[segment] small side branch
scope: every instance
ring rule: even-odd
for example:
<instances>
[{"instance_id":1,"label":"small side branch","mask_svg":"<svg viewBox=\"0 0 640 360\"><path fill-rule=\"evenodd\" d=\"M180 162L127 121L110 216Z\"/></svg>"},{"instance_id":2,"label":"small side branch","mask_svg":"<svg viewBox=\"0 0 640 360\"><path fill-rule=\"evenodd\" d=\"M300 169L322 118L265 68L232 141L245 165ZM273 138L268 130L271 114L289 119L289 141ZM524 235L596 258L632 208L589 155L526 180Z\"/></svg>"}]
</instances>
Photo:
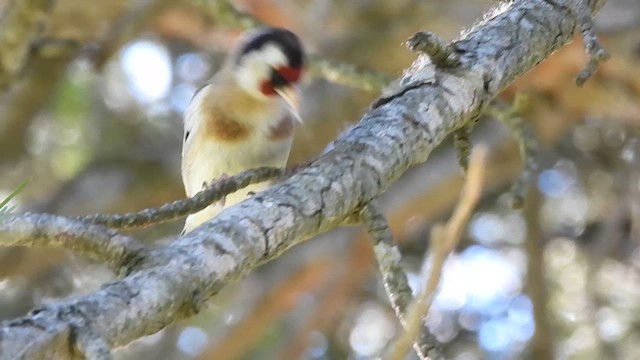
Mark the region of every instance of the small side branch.
<instances>
[{"instance_id":1,"label":"small side branch","mask_svg":"<svg viewBox=\"0 0 640 360\"><path fill-rule=\"evenodd\" d=\"M85 255L94 260L107 263L115 273L122 274L142 260L146 253L145 247L134 239L124 236L106 228L59 216L44 214L35 214L27 213L12 216L0 221L0 246L38 246L62 248Z\"/></svg>"},{"instance_id":2,"label":"small side branch","mask_svg":"<svg viewBox=\"0 0 640 360\"><path fill-rule=\"evenodd\" d=\"M379 92L393 80L385 74L367 69L359 68L350 64L336 63L318 56L315 56L310 59L310 73L314 75L335 83L346 85L366 91L373 92Z\"/></svg>"},{"instance_id":3,"label":"small side branch","mask_svg":"<svg viewBox=\"0 0 640 360\"><path fill-rule=\"evenodd\" d=\"M586 67L576 76L576 84L581 87L595 72L600 62L608 60L610 55L599 42L593 28L593 19L591 15L591 9L586 0L580 0L574 11L574 14L580 27L583 37L584 45L588 60Z\"/></svg>"},{"instance_id":4,"label":"small side branch","mask_svg":"<svg viewBox=\"0 0 640 360\"><path fill-rule=\"evenodd\" d=\"M137 228L167 222L197 212L218 201L222 200L225 196L242 189L252 184L282 177L291 172L280 168L263 167L263 168L250 169L233 176L223 178L212 182L208 187L191 198L179 200L165 204L158 208L150 208L135 212L120 214L99 214L77 217L77 220L103 225L112 228L124 229Z\"/></svg>"},{"instance_id":5,"label":"small side branch","mask_svg":"<svg viewBox=\"0 0 640 360\"><path fill-rule=\"evenodd\" d=\"M371 70L358 68L349 64L336 63L318 56L315 56L310 58L310 72L329 81L367 91L374 92L379 92L390 83L391 78L385 74ZM191 0L192 4L203 12L226 26L245 29L264 26L265 24L251 15L242 12L236 9L229 0Z\"/></svg>"},{"instance_id":6,"label":"small side branch","mask_svg":"<svg viewBox=\"0 0 640 360\"><path fill-rule=\"evenodd\" d=\"M395 360L404 359L409 347L415 340L423 327L423 320L427 315L439 285L445 261L449 255L457 245L464 229L481 195L484 178L484 166L487 155L487 147L478 147L473 153L466 183L463 189L460 200L452 216L446 224L438 224L434 227L431 237L431 243L430 262L431 270L424 283L422 292L411 304L407 313L406 330L395 342L390 359Z\"/></svg>"},{"instance_id":7,"label":"small side branch","mask_svg":"<svg viewBox=\"0 0 640 360\"><path fill-rule=\"evenodd\" d=\"M406 274L400 265L401 256L399 251L393 240L391 232L386 219L380 210L376 202L371 202L363 208L361 215L361 219L371 236L374 242L374 253L379 265L386 291L393 309L403 326L408 328L408 322L406 317L407 309L412 300L411 290L408 283ZM420 359L440 359L444 358L436 340L434 336L425 331L425 336L414 344L412 339L413 346L417 354Z\"/></svg>"},{"instance_id":8,"label":"small side branch","mask_svg":"<svg viewBox=\"0 0 640 360\"><path fill-rule=\"evenodd\" d=\"M454 147L456 151L458 163L463 172L466 173L468 168L469 161L469 157L471 153L472 148L472 144L470 138L471 133L474 124L472 123L464 126L453 133L453 137Z\"/></svg>"},{"instance_id":9,"label":"small side branch","mask_svg":"<svg viewBox=\"0 0 640 360\"><path fill-rule=\"evenodd\" d=\"M512 197L512 207L517 210L523 207L525 196L529 186L534 180L537 173L538 166L537 157L539 145L532 131L523 121L521 114L527 106L528 96L521 94L517 94L512 105L506 109L500 109L496 107L491 107L488 113L508 127L518 143L523 163L523 170L511 189Z\"/></svg>"},{"instance_id":10,"label":"small side branch","mask_svg":"<svg viewBox=\"0 0 640 360\"><path fill-rule=\"evenodd\" d=\"M455 47L434 33L421 31L416 33L408 39L405 43L408 48L413 51L427 54L438 67L451 68L459 66L461 62L459 55L455 51Z\"/></svg>"}]
</instances>

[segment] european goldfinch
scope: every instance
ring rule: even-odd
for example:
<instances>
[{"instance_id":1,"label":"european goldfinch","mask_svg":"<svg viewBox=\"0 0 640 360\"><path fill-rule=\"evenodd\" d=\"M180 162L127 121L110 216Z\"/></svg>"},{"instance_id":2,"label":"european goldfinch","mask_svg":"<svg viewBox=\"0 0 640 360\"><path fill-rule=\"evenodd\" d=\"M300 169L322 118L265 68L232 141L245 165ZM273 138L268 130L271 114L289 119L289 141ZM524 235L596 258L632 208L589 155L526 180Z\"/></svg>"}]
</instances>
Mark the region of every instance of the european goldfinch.
<instances>
[{"instance_id":1,"label":"european goldfinch","mask_svg":"<svg viewBox=\"0 0 640 360\"><path fill-rule=\"evenodd\" d=\"M304 49L298 37L290 31L280 28L265 28L246 32L229 55L222 67L201 90L195 94L184 115L184 133L182 153L182 176L187 196L191 197L202 190L213 180L232 175L248 169L267 166L285 168L292 142L294 119L300 120L297 84L300 79L305 63ZM229 195L223 200L187 217L183 233L189 232L204 222L214 217L223 209L244 199L251 193L258 192L269 186L269 182L252 185Z\"/></svg>"}]
</instances>

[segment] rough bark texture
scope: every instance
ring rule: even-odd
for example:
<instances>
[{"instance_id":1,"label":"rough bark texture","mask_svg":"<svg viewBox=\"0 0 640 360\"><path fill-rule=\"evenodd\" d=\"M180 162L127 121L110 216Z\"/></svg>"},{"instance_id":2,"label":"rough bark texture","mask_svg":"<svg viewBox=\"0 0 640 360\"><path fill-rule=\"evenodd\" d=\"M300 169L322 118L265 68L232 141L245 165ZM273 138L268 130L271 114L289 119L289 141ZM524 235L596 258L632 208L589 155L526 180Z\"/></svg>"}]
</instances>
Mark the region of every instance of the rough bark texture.
<instances>
[{"instance_id":1,"label":"rough bark texture","mask_svg":"<svg viewBox=\"0 0 640 360\"><path fill-rule=\"evenodd\" d=\"M209 298L230 282L240 278L261 264L277 257L289 248L318 234L338 226L382 192L411 166L425 161L432 150L448 135L476 118L495 95L554 51L571 40L578 27L574 12L583 2L576 0L521 0L502 5L456 42L454 47L460 56L461 66L451 69L435 69L424 55L406 73L396 89L378 102L376 107L366 114L360 123L335 141L332 150L286 181L225 211L199 228L165 246L149 251L142 261L124 266L128 275L119 281L105 285L96 293L43 307L22 318L2 323L0 330L0 358L75 358L103 352L92 348L104 343L110 346L120 346L164 328L167 324L198 312ZM48 216L47 220L57 223L59 232L74 225L75 220ZM44 216L31 214L8 220L25 223L43 221ZM31 236L46 240L56 234L43 232L41 227L33 226ZM592 11L600 8L604 1L588 1ZM6 241L12 233L2 232L0 241Z\"/></svg>"}]
</instances>

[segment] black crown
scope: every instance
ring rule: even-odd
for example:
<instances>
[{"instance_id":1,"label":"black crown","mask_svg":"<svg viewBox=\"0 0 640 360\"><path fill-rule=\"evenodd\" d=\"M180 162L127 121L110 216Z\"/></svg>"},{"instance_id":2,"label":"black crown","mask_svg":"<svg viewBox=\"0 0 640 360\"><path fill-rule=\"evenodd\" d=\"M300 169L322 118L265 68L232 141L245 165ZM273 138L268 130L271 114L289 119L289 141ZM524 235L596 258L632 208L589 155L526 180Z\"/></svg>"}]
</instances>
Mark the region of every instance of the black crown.
<instances>
[{"instance_id":1,"label":"black crown","mask_svg":"<svg viewBox=\"0 0 640 360\"><path fill-rule=\"evenodd\" d=\"M252 51L261 49L265 44L274 43L281 48L288 60L288 65L292 67L300 67L303 65L305 58L303 47L298 37L290 31L283 28L266 28L255 36L246 42L241 49L239 59L241 59L243 55Z\"/></svg>"}]
</instances>

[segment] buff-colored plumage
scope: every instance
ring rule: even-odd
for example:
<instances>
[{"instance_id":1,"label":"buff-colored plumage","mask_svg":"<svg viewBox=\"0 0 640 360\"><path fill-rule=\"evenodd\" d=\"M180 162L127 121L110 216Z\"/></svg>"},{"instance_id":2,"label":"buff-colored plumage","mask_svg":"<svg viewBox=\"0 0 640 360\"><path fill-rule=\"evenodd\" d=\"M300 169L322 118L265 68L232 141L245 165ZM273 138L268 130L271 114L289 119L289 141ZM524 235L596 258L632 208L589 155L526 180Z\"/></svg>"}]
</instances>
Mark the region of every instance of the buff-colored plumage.
<instances>
[{"instance_id":1,"label":"buff-colored plumage","mask_svg":"<svg viewBox=\"0 0 640 360\"><path fill-rule=\"evenodd\" d=\"M259 98L247 92L238 85L231 71L224 67L212 80L212 81L195 95L185 114L185 137L182 154L182 174L187 196L191 197L200 191L212 180L225 176L230 176L245 170L262 166L285 167L292 142L292 113L280 99ZM202 223L217 215L221 210L246 198L249 192L257 192L263 190L270 183L259 183L227 196L224 202L214 204L200 212L189 216L186 220L184 232L189 232Z\"/></svg>"}]
</instances>

